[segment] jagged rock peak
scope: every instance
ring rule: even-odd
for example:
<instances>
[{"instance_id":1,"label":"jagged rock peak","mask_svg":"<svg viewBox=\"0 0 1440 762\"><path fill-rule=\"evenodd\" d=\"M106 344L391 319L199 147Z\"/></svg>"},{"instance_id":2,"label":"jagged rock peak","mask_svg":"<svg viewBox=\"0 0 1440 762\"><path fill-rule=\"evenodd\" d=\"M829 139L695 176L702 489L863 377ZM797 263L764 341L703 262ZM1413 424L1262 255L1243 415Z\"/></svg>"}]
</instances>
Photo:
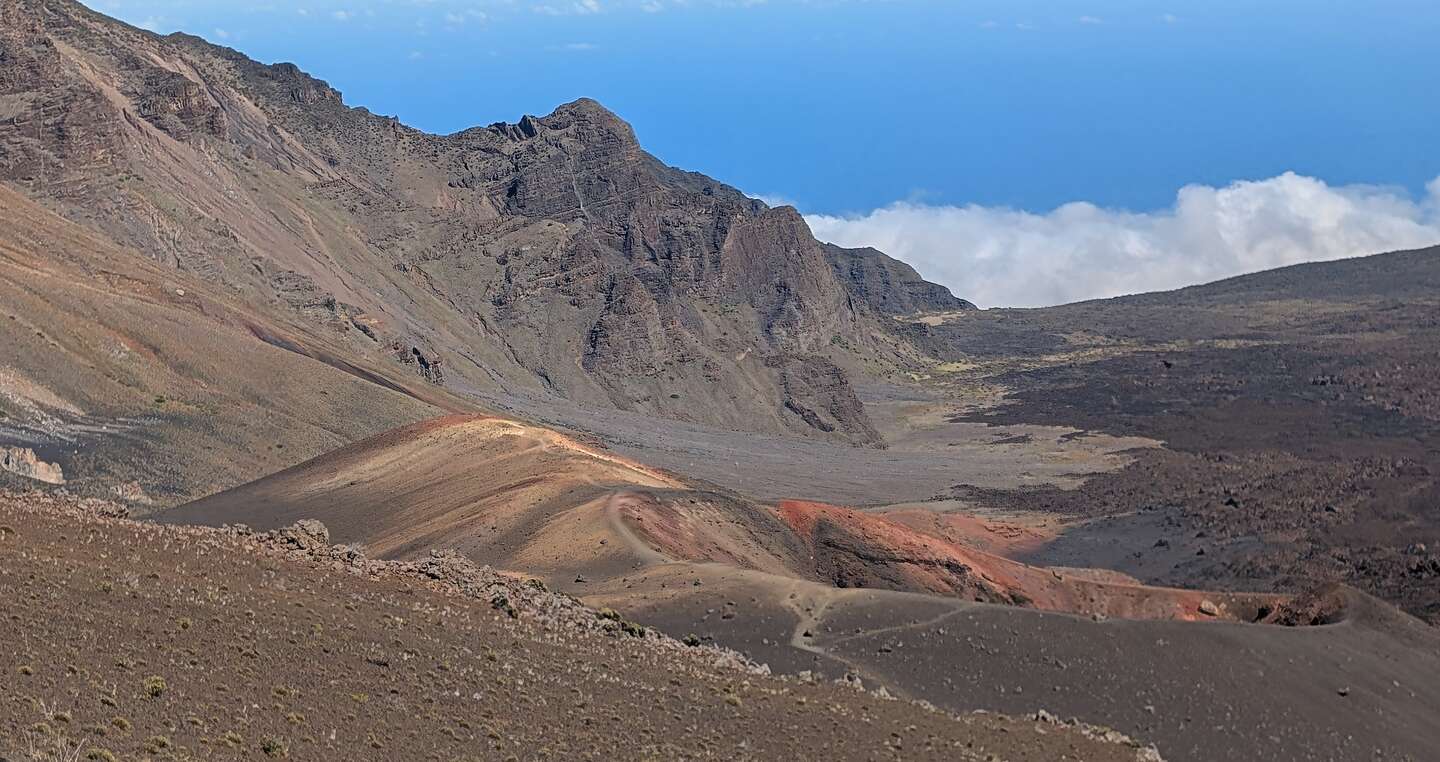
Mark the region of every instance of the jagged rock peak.
<instances>
[{"instance_id":1,"label":"jagged rock peak","mask_svg":"<svg viewBox=\"0 0 1440 762\"><path fill-rule=\"evenodd\" d=\"M544 118L525 114L517 123L498 122L485 128L516 141L534 138L548 130L564 130L574 126L590 131L609 134L628 144L639 145L632 127L617 115L593 99L581 98L558 107Z\"/></svg>"},{"instance_id":2,"label":"jagged rock peak","mask_svg":"<svg viewBox=\"0 0 1440 762\"><path fill-rule=\"evenodd\" d=\"M279 82L288 89L289 95L296 103L307 104L322 102L343 103L342 94L326 82L310 75L299 68L295 63L281 62L262 68L262 75Z\"/></svg>"}]
</instances>

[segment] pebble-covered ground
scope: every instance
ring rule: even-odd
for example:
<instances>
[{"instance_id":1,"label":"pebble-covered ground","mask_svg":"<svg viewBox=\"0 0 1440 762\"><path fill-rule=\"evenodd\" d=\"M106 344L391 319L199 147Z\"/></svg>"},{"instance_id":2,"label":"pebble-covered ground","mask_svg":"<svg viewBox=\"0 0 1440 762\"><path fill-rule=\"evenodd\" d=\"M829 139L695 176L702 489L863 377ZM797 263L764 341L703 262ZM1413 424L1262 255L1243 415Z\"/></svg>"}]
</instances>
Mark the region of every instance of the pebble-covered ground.
<instances>
[{"instance_id":1,"label":"pebble-covered ground","mask_svg":"<svg viewBox=\"0 0 1440 762\"><path fill-rule=\"evenodd\" d=\"M444 555L406 564L368 561L348 548L329 545L322 525L306 524L271 533L160 526L123 519L114 505L59 496L0 494L0 596L7 602L0 633L0 760L285 758L419 760L628 758L1133 760L1158 756L1112 732L1042 719L978 715L954 716L836 684L784 680L721 650L693 648L645 631L609 612L587 609L568 598Z\"/></svg>"}]
</instances>

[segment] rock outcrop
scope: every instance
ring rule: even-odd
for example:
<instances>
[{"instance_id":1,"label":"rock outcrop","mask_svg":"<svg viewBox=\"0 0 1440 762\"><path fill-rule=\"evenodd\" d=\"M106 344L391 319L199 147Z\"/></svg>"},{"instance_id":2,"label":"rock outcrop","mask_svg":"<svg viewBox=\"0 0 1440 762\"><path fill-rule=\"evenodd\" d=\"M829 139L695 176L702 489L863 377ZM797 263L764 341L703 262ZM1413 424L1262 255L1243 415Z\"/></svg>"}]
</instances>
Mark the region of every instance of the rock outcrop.
<instances>
[{"instance_id":1,"label":"rock outcrop","mask_svg":"<svg viewBox=\"0 0 1440 762\"><path fill-rule=\"evenodd\" d=\"M6 446L0 448L0 469L17 475L49 484L61 485L66 482L60 465L47 462L41 459L29 448Z\"/></svg>"},{"instance_id":2,"label":"rock outcrop","mask_svg":"<svg viewBox=\"0 0 1440 762\"><path fill-rule=\"evenodd\" d=\"M977 309L974 304L956 297L944 286L926 281L908 264L892 258L873 248L846 249L832 244L825 244L825 253L837 277L855 298L881 314L898 315L933 312L950 312Z\"/></svg>"}]
</instances>

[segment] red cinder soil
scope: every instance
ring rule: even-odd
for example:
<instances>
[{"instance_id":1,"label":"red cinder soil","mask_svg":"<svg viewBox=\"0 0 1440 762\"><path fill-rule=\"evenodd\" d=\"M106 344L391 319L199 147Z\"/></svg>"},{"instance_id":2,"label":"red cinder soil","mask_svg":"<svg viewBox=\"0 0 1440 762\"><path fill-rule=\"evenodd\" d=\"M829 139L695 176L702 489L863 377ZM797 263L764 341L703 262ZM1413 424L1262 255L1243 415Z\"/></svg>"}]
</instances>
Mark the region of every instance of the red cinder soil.
<instances>
[{"instance_id":1,"label":"red cinder soil","mask_svg":"<svg viewBox=\"0 0 1440 762\"><path fill-rule=\"evenodd\" d=\"M888 518L820 503L787 500L776 507L777 513L807 544L815 563L813 573L843 587L868 587L938 593L986 602L1001 603L1094 616L1151 619L1255 621L1282 601L1279 596L1202 592L1129 584L1104 574L1034 567L936 537Z\"/></svg>"}]
</instances>

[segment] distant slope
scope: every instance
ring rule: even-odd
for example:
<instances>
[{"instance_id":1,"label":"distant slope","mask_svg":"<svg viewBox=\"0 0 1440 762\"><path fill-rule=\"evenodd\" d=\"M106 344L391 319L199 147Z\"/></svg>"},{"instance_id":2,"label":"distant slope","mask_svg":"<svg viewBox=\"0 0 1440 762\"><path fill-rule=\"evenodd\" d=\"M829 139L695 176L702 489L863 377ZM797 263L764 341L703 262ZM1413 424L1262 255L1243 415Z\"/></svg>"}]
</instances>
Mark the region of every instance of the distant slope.
<instances>
[{"instance_id":1,"label":"distant slope","mask_svg":"<svg viewBox=\"0 0 1440 762\"><path fill-rule=\"evenodd\" d=\"M70 488L162 506L222 489L378 431L448 409L466 409L466 403L407 373L379 356L361 352L285 310L250 305L199 277L167 268L58 217L0 185L0 446L22 447L63 468Z\"/></svg>"},{"instance_id":2,"label":"distant slope","mask_svg":"<svg viewBox=\"0 0 1440 762\"><path fill-rule=\"evenodd\" d=\"M1287 267L1174 291L1027 310L996 310L952 315L926 333L935 353L948 359L929 374L938 390L1000 389L1003 405L962 412L955 420L996 425L1043 424L1159 440L1167 445L1120 471L1091 478L1080 490L979 491L966 496L986 504L1107 518L1059 543L1050 564L1079 554L1089 562L1110 565L1156 584L1241 589L1297 590L1321 580L1350 583L1430 621L1440 623L1440 518L1434 509L1440 490L1440 247Z\"/></svg>"},{"instance_id":3,"label":"distant slope","mask_svg":"<svg viewBox=\"0 0 1440 762\"><path fill-rule=\"evenodd\" d=\"M1170 291L1132 295L1037 309L992 309L949 320L925 334L927 349L938 356L1030 355L1052 353L1080 334L1146 342L1276 338L1288 342L1300 337L1316 338L1348 331L1407 331L1424 327L1433 305L1440 304L1440 247L1301 264Z\"/></svg>"},{"instance_id":4,"label":"distant slope","mask_svg":"<svg viewBox=\"0 0 1440 762\"><path fill-rule=\"evenodd\" d=\"M1335 300L1433 298L1440 292L1440 246L1421 249L1377 254L1338 260L1306 263L1254 273L1168 292L1139 295L1120 299L1138 303L1159 304L1218 302L1241 303L1280 299Z\"/></svg>"}]
</instances>

